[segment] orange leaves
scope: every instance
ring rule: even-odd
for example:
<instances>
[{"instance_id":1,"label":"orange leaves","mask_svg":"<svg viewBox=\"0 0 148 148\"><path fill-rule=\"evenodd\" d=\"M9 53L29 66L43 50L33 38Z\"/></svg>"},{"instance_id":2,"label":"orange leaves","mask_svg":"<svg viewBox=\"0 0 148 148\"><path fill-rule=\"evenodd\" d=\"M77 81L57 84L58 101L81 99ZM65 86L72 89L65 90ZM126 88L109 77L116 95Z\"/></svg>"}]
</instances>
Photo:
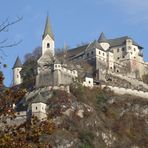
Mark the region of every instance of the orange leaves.
<instances>
[{"instance_id":1,"label":"orange leaves","mask_svg":"<svg viewBox=\"0 0 148 148\"><path fill-rule=\"evenodd\" d=\"M14 113L13 104L16 104L17 103L19 99L23 98L26 93L26 90L22 89L14 90L16 89L10 88L8 89L7 89L1 92L0 95L0 107L1 105L0 111L0 115L4 114L13 115Z\"/></svg>"}]
</instances>

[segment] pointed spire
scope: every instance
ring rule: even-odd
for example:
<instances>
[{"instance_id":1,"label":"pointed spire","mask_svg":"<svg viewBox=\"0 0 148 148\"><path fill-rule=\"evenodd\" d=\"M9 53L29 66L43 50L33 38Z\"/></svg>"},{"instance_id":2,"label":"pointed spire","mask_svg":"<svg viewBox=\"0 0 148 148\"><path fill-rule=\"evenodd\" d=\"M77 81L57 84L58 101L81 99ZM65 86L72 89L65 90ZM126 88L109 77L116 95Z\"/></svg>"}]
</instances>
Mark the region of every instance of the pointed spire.
<instances>
[{"instance_id":1,"label":"pointed spire","mask_svg":"<svg viewBox=\"0 0 148 148\"><path fill-rule=\"evenodd\" d=\"M47 15L45 28L43 36L43 40L47 35L48 34L54 41L54 37L51 26L49 16Z\"/></svg>"},{"instance_id":2,"label":"pointed spire","mask_svg":"<svg viewBox=\"0 0 148 148\"><path fill-rule=\"evenodd\" d=\"M107 40L103 32L102 32L98 40L99 43L106 42Z\"/></svg>"},{"instance_id":3,"label":"pointed spire","mask_svg":"<svg viewBox=\"0 0 148 148\"><path fill-rule=\"evenodd\" d=\"M22 65L21 61L19 57L17 57L16 61L12 69L22 67Z\"/></svg>"}]
</instances>

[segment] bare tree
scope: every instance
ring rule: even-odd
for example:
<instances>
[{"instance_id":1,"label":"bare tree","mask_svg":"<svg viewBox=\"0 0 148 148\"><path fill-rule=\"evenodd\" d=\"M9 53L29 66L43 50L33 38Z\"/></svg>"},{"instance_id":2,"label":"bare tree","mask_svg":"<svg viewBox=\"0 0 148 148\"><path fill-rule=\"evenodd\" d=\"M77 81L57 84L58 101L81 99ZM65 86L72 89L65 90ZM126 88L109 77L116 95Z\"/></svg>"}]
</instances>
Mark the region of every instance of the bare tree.
<instances>
[{"instance_id":1,"label":"bare tree","mask_svg":"<svg viewBox=\"0 0 148 148\"><path fill-rule=\"evenodd\" d=\"M5 39L0 40L0 53L1 51L0 56L0 65L3 63L1 61L3 60L3 56L7 56L6 55L3 49L5 48L9 48L15 46L16 46L22 42L22 40L16 41L14 41L11 43L10 44L8 38L3 38ZM9 27L19 22L23 19L22 17L18 17L14 20L12 21L11 22L8 18L3 21L2 22L1 24L0 22L0 33L4 32L8 32L9 31Z\"/></svg>"}]
</instances>

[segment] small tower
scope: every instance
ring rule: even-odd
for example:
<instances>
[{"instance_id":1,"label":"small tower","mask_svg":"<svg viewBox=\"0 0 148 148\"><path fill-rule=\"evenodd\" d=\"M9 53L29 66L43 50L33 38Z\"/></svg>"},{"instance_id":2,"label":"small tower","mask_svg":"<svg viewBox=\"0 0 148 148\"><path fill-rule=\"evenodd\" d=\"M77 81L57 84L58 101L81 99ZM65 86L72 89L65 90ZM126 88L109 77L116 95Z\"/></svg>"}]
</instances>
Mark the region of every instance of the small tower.
<instances>
[{"instance_id":1,"label":"small tower","mask_svg":"<svg viewBox=\"0 0 148 148\"><path fill-rule=\"evenodd\" d=\"M43 96L39 93L37 96L32 102L31 109L32 107L31 112L32 110L32 115L35 116L40 120L45 120L47 117L46 111L47 105L46 106L47 100L46 101L44 97L43 99Z\"/></svg>"},{"instance_id":2,"label":"small tower","mask_svg":"<svg viewBox=\"0 0 148 148\"><path fill-rule=\"evenodd\" d=\"M50 21L48 16L47 15L46 22L44 33L42 39L42 54L43 56L46 51L50 51L53 56L54 56L55 53L54 48L55 48L54 37L51 26Z\"/></svg>"},{"instance_id":3,"label":"small tower","mask_svg":"<svg viewBox=\"0 0 148 148\"><path fill-rule=\"evenodd\" d=\"M18 85L22 83L22 79L20 73L20 72L22 69L22 64L18 56L16 60L16 61L12 69L13 69L13 83L14 87L16 85Z\"/></svg>"}]
</instances>

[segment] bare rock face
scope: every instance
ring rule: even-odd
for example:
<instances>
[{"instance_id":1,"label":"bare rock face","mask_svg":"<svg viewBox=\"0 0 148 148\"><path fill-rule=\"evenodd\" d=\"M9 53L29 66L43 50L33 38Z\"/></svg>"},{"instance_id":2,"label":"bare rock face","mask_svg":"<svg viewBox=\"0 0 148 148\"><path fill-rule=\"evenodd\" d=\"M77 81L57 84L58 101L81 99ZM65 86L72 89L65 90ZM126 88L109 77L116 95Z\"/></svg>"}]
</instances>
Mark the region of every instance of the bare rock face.
<instances>
[{"instance_id":1,"label":"bare rock face","mask_svg":"<svg viewBox=\"0 0 148 148\"><path fill-rule=\"evenodd\" d=\"M51 143L52 147L66 148L89 147L95 147L93 148L103 147L110 148L114 147L118 147L125 148L123 147L137 148L142 147L147 148L147 142L146 138L148 133L147 128L148 130L148 104L147 100L142 100L138 98L132 98L132 96L124 95L126 96L119 96L113 95L108 98L107 102L104 104L99 103L97 107L91 100L88 100L88 103L80 102L78 98L72 99L70 104L61 104L61 107L58 102L58 108L62 108L61 112L62 113L53 118L53 122L55 123L58 128L53 134L49 136L44 136L47 138L42 138L43 141L46 140ZM101 106L106 107L105 111ZM66 110L62 111L64 109ZM104 98L99 98L102 99Z\"/></svg>"}]
</instances>

